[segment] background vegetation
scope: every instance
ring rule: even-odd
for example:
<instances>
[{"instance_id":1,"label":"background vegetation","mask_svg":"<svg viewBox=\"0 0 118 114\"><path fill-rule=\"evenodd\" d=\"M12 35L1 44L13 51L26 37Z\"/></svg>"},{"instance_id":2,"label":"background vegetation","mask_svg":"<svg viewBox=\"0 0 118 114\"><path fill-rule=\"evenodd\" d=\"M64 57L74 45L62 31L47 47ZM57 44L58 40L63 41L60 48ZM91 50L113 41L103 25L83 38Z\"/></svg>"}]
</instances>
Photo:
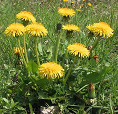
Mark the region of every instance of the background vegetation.
<instances>
[{"instance_id":1,"label":"background vegetation","mask_svg":"<svg viewBox=\"0 0 118 114\"><path fill-rule=\"evenodd\" d=\"M86 28L87 25L95 23L100 21L108 23L114 30L114 36L108 39L102 39L97 46L94 53L98 55L99 59L99 63L97 64L93 61L88 63L82 64L82 60L80 63L82 67L76 67L72 74L74 76L78 75L78 70L80 70L80 74L88 76L87 73L92 72L93 69L96 73L91 76L87 81L95 83L97 100L97 105L86 105L87 95L87 87L78 92L80 96L76 98L71 92L75 92L77 92L84 84L80 87L79 82L80 77L76 80L74 84L69 83L73 89L70 93L69 89L66 91L68 95L73 95L70 97L68 97L67 101L59 102L58 105L63 106L62 111L64 113L69 113L68 110L71 110L72 113L83 114L81 113L94 114L113 114L118 113L118 71L117 66L118 68L118 33L117 35L118 29L118 4L117 0L95 0L91 2L92 6L91 7L86 4L90 1L87 1L84 3L81 1L78 5L74 5L68 4L68 7L72 8L76 11L76 15L71 19L71 23L77 25L81 29L81 33L74 33L74 37L71 41L72 43L76 41L84 44L87 46L92 45L93 41L92 39L88 45L88 31ZM6 37L4 34L6 27L12 23L17 22L16 18L16 14L23 10L30 11L34 15L37 20L37 22L41 22L45 27L48 31L48 36L42 39L42 46L43 52L40 48L39 51L43 57L41 60L41 63L51 60L52 54L51 49L52 51L54 45L56 41L56 25L61 22L62 17L58 13L58 8L67 6L61 1L56 0L52 2L51 0L44 1L38 0L0 0L0 113L32 113L33 111L38 114L39 110L40 110L37 104L44 104L42 102L38 103L37 98L35 92L32 91L28 96L29 88L33 85L30 85L25 78L27 74L23 66L17 67L15 66L17 59L15 53L14 55L13 47L17 46L17 42L15 38ZM65 65L63 56L64 50L67 46L66 43L62 40L60 45L58 61L63 66ZM97 75L99 69L101 71L102 68L108 68L103 72L99 72L104 76L104 80L97 81L93 78ZM79 9L82 4L85 6L81 10L81 12L79 12L75 9ZM68 102L71 97L75 97L74 101L73 98L68 108ZM33 46L33 40L31 39L26 42ZM58 88L62 88L61 85L55 85L55 89ZM68 61L70 61L66 65L70 64L72 57L70 57ZM49 44L45 44L45 40L49 40ZM21 77L25 77L23 81ZM70 82L73 81L70 77ZM84 102L81 98L86 100ZM65 33L62 38L65 37ZM80 102L77 105L76 102ZM26 84L28 87L25 88ZM34 48L29 48L32 50ZM81 74L84 72L86 74ZM76 100L79 99L79 101Z\"/></svg>"}]
</instances>

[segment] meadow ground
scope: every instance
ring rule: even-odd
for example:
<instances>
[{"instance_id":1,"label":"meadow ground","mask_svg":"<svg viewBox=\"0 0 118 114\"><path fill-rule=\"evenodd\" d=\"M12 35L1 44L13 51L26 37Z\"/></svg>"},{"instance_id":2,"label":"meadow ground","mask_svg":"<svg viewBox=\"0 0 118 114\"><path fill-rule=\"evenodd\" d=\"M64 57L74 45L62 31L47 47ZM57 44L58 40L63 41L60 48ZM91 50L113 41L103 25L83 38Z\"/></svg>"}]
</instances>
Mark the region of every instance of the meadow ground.
<instances>
[{"instance_id":1,"label":"meadow ground","mask_svg":"<svg viewBox=\"0 0 118 114\"><path fill-rule=\"evenodd\" d=\"M40 112L40 105L48 106L54 104L58 105L60 109L58 113L66 114L70 113L77 114L118 114L118 68L118 27L118 4L117 0L95 0L91 1L87 0L78 2L80 4L72 3L65 3L60 0L49 0L45 1L41 0L0 0L0 114L8 113L13 114L25 113L29 113L33 114L33 112L37 114ZM65 72L64 73L67 78L52 80L44 79L40 79L37 73L38 70L37 61L34 48L36 47L32 44L36 43L33 38L27 36L26 42L27 48L28 58L30 62L26 64L28 64L28 68L25 68L22 62L22 59L18 61L18 59L13 49L14 47L18 47L17 38L10 36L6 36L4 32L8 26L12 23L17 22L22 22L16 18L16 14L24 10L32 13L36 19L37 22L42 23L45 27L49 33L45 37L38 40L38 51L40 60L40 64L47 63L45 62L55 61L63 67ZM95 43L96 39L94 35L89 33L89 31L86 27L87 25L91 25L100 22L104 22L110 25L113 30L113 34L110 38L102 37L93 51L90 59L86 58L81 59L75 63L72 55L68 54L66 50L67 46L76 42L84 44L87 48ZM63 30L57 33L56 28L59 23L63 25L68 23L76 25L80 28L80 31L74 31L70 39L66 39L67 35L65 31ZM58 8L66 7L74 9L75 15L70 18L69 22L63 22L62 17L58 12ZM95 87L95 98L90 98L88 94L88 85L93 84ZM58 47L56 47L57 39L61 36L58 52L57 60L54 60L53 57L57 53L53 51ZM97 63L93 58L92 55L97 55L99 60ZM21 39L21 45L23 45L23 39ZM89 101L90 99L94 101L94 102Z\"/></svg>"}]
</instances>

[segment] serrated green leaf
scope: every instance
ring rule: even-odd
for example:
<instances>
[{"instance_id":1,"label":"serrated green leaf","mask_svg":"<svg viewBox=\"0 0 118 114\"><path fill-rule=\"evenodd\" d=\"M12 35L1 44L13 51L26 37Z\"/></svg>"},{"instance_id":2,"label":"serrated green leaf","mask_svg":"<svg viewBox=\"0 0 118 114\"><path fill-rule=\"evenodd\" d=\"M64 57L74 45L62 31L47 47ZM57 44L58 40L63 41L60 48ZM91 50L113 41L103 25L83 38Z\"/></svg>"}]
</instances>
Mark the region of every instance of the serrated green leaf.
<instances>
[{"instance_id":1,"label":"serrated green leaf","mask_svg":"<svg viewBox=\"0 0 118 114\"><path fill-rule=\"evenodd\" d=\"M30 60L28 64L28 68L27 68L29 72L36 73L38 70L38 65L32 60Z\"/></svg>"},{"instance_id":2,"label":"serrated green leaf","mask_svg":"<svg viewBox=\"0 0 118 114\"><path fill-rule=\"evenodd\" d=\"M19 103L17 102L11 104L11 108L13 108Z\"/></svg>"},{"instance_id":3,"label":"serrated green leaf","mask_svg":"<svg viewBox=\"0 0 118 114\"><path fill-rule=\"evenodd\" d=\"M31 78L34 83L38 85L37 86L43 89L45 88L49 88L48 87L49 80L45 78L40 79L42 78L39 77L38 79L37 77L32 75Z\"/></svg>"},{"instance_id":4,"label":"serrated green leaf","mask_svg":"<svg viewBox=\"0 0 118 114\"><path fill-rule=\"evenodd\" d=\"M83 85L84 84L88 84L92 82L92 83L96 83L100 81L104 80L105 77L107 72L109 71L109 67L105 67L99 71L97 70L93 71L89 71L88 73L88 71L84 71L82 75L83 76L83 80L81 84Z\"/></svg>"},{"instance_id":5,"label":"serrated green leaf","mask_svg":"<svg viewBox=\"0 0 118 114\"><path fill-rule=\"evenodd\" d=\"M47 93L40 91L38 95L39 95L38 99L44 99L48 98L48 97Z\"/></svg>"}]
</instances>

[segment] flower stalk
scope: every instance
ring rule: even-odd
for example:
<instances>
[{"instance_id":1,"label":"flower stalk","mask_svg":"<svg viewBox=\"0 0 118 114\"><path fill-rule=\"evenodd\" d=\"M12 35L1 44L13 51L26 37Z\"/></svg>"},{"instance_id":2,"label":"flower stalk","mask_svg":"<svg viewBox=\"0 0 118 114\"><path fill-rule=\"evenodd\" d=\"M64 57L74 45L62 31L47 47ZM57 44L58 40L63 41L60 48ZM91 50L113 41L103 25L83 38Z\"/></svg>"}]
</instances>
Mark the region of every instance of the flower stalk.
<instances>
[{"instance_id":1,"label":"flower stalk","mask_svg":"<svg viewBox=\"0 0 118 114\"><path fill-rule=\"evenodd\" d=\"M73 36L72 35L73 31L67 31L66 34L66 38L68 42L68 45L70 45L70 41Z\"/></svg>"},{"instance_id":2,"label":"flower stalk","mask_svg":"<svg viewBox=\"0 0 118 114\"><path fill-rule=\"evenodd\" d=\"M25 34L23 38L24 48L25 58L27 63L28 63L28 59L26 47L25 36Z\"/></svg>"},{"instance_id":3,"label":"flower stalk","mask_svg":"<svg viewBox=\"0 0 118 114\"><path fill-rule=\"evenodd\" d=\"M92 52L92 51L97 45L100 39L100 37L98 36L91 49L90 52Z\"/></svg>"},{"instance_id":4,"label":"flower stalk","mask_svg":"<svg viewBox=\"0 0 118 114\"><path fill-rule=\"evenodd\" d=\"M56 45L54 55L54 61L57 62L58 50L60 41L61 35L59 32L58 34L56 42Z\"/></svg>"},{"instance_id":5,"label":"flower stalk","mask_svg":"<svg viewBox=\"0 0 118 114\"><path fill-rule=\"evenodd\" d=\"M20 40L21 39L17 38L18 39L18 43L21 55L22 58L25 66L27 69L27 64L23 54L21 49Z\"/></svg>"},{"instance_id":6,"label":"flower stalk","mask_svg":"<svg viewBox=\"0 0 118 114\"><path fill-rule=\"evenodd\" d=\"M68 29L66 33L67 45L70 45L70 39L71 41L73 31L68 31ZM68 51L66 49L65 58L66 59L67 59Z\"/></svg>"},{"instance_id":7,"label":"flower stalk","mask_svg":"<svg viewBox=\"0 0 118 114\"><path fill-rule=\"evenodd\" d=\"M65 85L71 73L73 67L74 67L77 57L75 55L74 59L73 63L72 63L70 68L63 82L64 86Z\"/></svg>"},{"instance_id":8,"label":"flower stalk","mask_svg":"<svg viewBox=\"0 0 118 114\"><path fill-rule=\"evenodd\" d=\"M59 22L59 24L57 24L57 38L55 47L54 52L54 61L57 62L58 50L60 42L61 36L61 30L62 26Z\"/></svg>"},{"instance_id":9,"label":"flower stalk","mask_svg":"<svg viewBox=\"0 0 118 114\"><path fill-rule=\"evenodd\" d=\"M35 51L37 62L37 63L40 67L39 57L37 47L37 37L35 37Z\"/></svg>"}]
</instances>

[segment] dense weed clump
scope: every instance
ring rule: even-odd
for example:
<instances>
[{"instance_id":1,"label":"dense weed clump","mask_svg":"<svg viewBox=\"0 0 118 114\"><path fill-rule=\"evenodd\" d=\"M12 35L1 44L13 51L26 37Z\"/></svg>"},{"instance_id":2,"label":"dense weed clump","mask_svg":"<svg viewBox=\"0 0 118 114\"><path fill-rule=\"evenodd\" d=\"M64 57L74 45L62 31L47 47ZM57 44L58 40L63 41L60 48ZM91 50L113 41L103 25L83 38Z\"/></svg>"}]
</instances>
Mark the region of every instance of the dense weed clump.
<instances>
[{"instance_id":1,"label":"dense weed clump","mask_svg":"<svg viewBox=\"0 0 118 114\"><path fill-rule=\"evenodd\" d=\"M57 1L47 0L37 1L29 0L31 1L23 0L7 0L9 1L2 0L1 3L0 29L1 29L0 40L0 76L1 81L0 86L1 93L0 94L0 113L28 113L34 113L38 114L42 112L55 113L64 114L68 113L77 114L116 114L118 111L117 92L118 80L117 82L118 46L117 44L118 40L117 29L118 23L117 21L118 5L117 1L96 1L83 0L76 2L77 1L63 0Z\"/></svg>"}]
</instances>

